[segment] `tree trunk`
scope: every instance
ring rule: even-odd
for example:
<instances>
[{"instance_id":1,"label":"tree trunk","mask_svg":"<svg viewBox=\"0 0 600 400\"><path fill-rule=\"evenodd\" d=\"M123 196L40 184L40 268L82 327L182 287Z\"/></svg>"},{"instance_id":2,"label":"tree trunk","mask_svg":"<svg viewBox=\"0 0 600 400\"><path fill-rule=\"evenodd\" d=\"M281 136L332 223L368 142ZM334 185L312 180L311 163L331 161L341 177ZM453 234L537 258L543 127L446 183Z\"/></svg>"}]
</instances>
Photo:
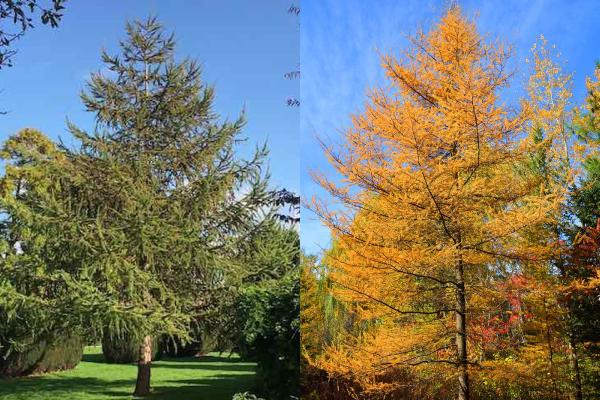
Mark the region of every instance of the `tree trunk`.
<instances>
[{"instance_id":1,"label":"tree trunk","mask_svg":"<svg viewBox=\"0 0 600 400\"><path fill-rule=\"evenodd\" d=\"M457 309L455 313L456 325L456 341L458 364L458 379L459 383L458 392L458 400L469 400L469 386L468 369L466 323L466 302L464 278L464 268L461 256L457 261L456 270L457 289L456 292L456 302Z\"/></svg>"},{"instance_id":2,"label":"tree trunk","mask_svg":"<svg viewBox=\"0 0 600 400\"><path fill-rule=\"evenodd\" d=\"M573 376L573 384L575 388L575 392L571 397L575 400L581 400L583 399L581 379L579 367L578 357L577 355L575 339L572 333L569 337L569 351L570 349L569 360L570 366Z\"/></svg>"},{"instance_id":3,"label":"tree trunk","mask_svg":"<svg viewBox=\"0 0 600 400\"><path fill-rule=\"evenodd\" d=\"M135 390L134 393L135 396L146 396L150 394L151 361L152 361L152 336L145 336L140 347L139 352L138 371Z\"/></svg>"},{"instance_id":4,"label":"tree trunk","mask_svg":"<svg viewBox=\"0 0 600 400\"><path fill-rule=\"evenodd\" d=\"M548 367L553 390L554 398L556 400L559 398L555 375L554 372L554 355L552 343L552 336L551 329L548 312L546 304L546 298L543 298L543 302L544 318L546 330L546 338L548 349Z\"/></svg>"},{"instance_id":5,"label":"tree trunk","mask_svg":"<svg viewBox=\"0 0 600 400\"><path fill-rule=\"evenodd\" d=\"M569 394L569 398L572 400L583 400L583 395L578 357L576 347L576 341L573 323L574 313L574 304L572 300L567 302L568 318L568 337L569 359L569 363L572 376L572 383L574 387L574 391ZM566 280L570 279L566 273L563 258L559 256L557 265L561 273L561 277ZM560 237L560 231L557 224L555 227L557 237Z\"/></svg>"}]
</instances>

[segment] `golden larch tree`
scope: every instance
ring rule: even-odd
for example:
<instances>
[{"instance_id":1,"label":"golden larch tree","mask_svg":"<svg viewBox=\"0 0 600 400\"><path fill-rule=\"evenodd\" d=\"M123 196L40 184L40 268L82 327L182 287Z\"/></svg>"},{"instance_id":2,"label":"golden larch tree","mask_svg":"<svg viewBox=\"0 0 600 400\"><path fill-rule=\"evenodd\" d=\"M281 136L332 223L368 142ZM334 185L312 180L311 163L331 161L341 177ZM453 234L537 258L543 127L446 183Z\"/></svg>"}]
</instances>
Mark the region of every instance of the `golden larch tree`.
<instances>
[{"instance_id":1,"label":"golden larch tree","mask_svg":"<svg viewBox=\"0 0 600 400\"><path fill-rule=\"evenodd\" d=\"M488 44L479 35L473 22L467 20L458 7L453 5L430 32L416 34L402 57L382 56L388 86L371 91L363 113L353 117L351 127L345 131L344 142L338 146L322 145L328 157L342 178L333 180L315 171L314 178L339 203L336 208L314 199L312 207L330 229L340 251L324 259L338 288L338 295L355 306L359 317L376 327L343 346L332 347L322 366L333 372L349 374L373 389L382 384L373 377L387 370L408 365L447 375L453 370L458 382L457 399L469 399L469 367L476 362L468 350L472 339L468 324L488 311L476 304L471 307L471 299L487 290L500 269L519 269L547 258L555 247L540 227L555 220L561 195L555 190L543 189L543 178L526 166L540 145L527 135L532 116L532 107L525 101L515 110L504 105L499 96L511 78L505 67L510 51L500 44Z\"/></svg>"}]
</instances>

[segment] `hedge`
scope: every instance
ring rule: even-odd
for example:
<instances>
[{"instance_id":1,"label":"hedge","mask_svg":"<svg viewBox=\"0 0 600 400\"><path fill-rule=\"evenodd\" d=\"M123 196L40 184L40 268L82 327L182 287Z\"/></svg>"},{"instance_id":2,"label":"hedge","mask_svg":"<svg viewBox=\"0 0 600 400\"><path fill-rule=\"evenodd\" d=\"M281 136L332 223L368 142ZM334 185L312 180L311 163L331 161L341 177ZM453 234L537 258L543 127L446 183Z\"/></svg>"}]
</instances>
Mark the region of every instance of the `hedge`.
<instances>
[{"instance_id":1,"label":"hedge","mask_svg":"<svg viewBox=\"0 0 600 400\"><path fill-rule=\"evenodd\" d=\"M30 345L23 351L9 354L6 358L0 358L0 376L5 377L16 377L55 371L71 369L78 365L82 358L84 345L81 337L73 335L74 336L60 337L51 341L47 340L40 340Z\"/></svg>"}]
</instances>

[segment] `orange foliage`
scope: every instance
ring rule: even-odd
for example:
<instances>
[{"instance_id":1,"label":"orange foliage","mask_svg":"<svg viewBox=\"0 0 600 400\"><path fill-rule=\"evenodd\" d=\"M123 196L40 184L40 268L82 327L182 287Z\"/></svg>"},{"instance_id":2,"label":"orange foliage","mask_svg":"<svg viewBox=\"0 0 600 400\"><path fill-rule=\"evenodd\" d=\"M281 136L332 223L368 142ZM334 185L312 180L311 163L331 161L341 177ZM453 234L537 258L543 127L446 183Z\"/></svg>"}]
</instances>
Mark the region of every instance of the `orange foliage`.
<instances>
[{"instance_id":1,"label":"orange foliage","mask_svg":"<svg viewBox=\"0 0 600 400\"><path fill-rule=\"evenodd\" d=\"M509 269L544 263L555 251L554 240L541 226L555 222L564 191L526 168L530 156L549 142L536 143L528 138L527 131L533 123L533 105L523 100L519 110L511 110L500 101L500 91L508 86L510 75L505 69L509 52L503 45L484 43L474 24L465 18L458 7L452 7L431 32L417 34L402 57L384 56L381 61L388 80L387 87L373 90L362 114L353 117L351 127L346 130L343 143L338 146L323 146L330 161L343 178L338 183L316 172L313 177L344 207L334 212L324 203L314 200L312 207L331 231L340 251L326 257L339 298L356 306L357 315L372 326L366 333L348 338L343 344L330 347L318 365L334 375L350 376L369 390L388 390L404 383L381 379L388 370L410 367L431 381L441 383L460 377L459 393L468 396L467 368L479 361L469 349L484 337L481 324L508 300L498 294L500 278ZM464 336L469 347L460 343Z\"/></svg>"}]
</instances>

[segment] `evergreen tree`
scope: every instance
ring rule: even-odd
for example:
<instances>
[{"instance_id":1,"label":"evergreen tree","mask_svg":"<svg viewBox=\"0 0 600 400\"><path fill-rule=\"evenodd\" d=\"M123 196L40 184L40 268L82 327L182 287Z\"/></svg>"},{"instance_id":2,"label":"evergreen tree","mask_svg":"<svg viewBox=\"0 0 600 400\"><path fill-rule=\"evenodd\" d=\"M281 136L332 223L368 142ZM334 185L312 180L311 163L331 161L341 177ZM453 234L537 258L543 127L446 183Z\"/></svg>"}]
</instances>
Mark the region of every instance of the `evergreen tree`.
<instances>
[{"instance_id":1,"label":"evergreen tree","mask_svg":"<svg viewBox=\"0 0 600 400\"><path fill-rule=\"evenodd\" d=\"M599 331L600 319L598 311L600 310L599 264L598 239L597 228L600 223L600 63L597 63L594 73L594 78L588 78L586 82L587 94L584 106L575 111L574 130L579 139L575 145L582 167L580 179L571 188L570 205L574 222L570 239L571 248L565 274L570 283L565 299L569 309L571 326L570 344L571 352L570 362L577 388L576 399L583 399L582 374L585 370L580 367L580 361L577 353L579 345L585 343L596 343L600 340ZM592 346L588 346L587 351L597 357L598 351ZM598 391L597 382L592 391Z\"/></svg>"},{"instance_id":2,"label":"evergreen tree","mask_svg":"<svg viewBox=\"0 0 600 400\"><path fill-rule=\"evenodd\" d=\"M575 214L583 227L594 227L598 218L600 218L600 97L600 63L595 67L594 78L588 78L586 82L587 93L585 105L577 113L575 119L575 130L580 141L576 147L581 158L584 170L583 178L574 189L572 199Z\"/></svg>"},{"instance_id":3,"label":"evergreen tree","mask_svg":"<svg viewBox=\"0 0 600 400\"><path fill-rule=\"evenodd\" d=\"M243 116L233 122L220 122L212 107L214 91L202 81L197 62L187 59L177 63L174 59L175 42L155 19L126 24L127 38L120 43L121 53L115 56L103 53L102 58L110 73L94 73L81 97L86 109L96 115L96 126L91 133L69 123L70 132L82 143L79 149L61 148L64 160L46 166L45 173L53 178L53 188L34 197L27 210L36 216L25 221L33 240L41 239L38 257L48 271L59 274L63 286L69 288L67 303L71 314L78 316L85 325L109 335L126 335L141 340L135 395L147 395L150 390L150 378L152 335L170 335L186 339L206 281L225 280L242 267L238 261L242 243L270 217L271 209L263 166L266 149L260 147L249 161L236 158L235 149L244 123Z\"/></svg>"},{"instance_id":4,"label":"evergreen tree","mask_svg":"<svg viewBox=\"0 0 600 400\"><path fill-rule=\"evenodd\" d=\"M299 272L300 254L299 237L293 217L289 218L281 218L281 214L275 214L273 219L267 222L248 239L240 254L240 261L245 267L245 272L239 275L238 288L230 304L224 304L219 315L231 315L230 310L235 310L235 315L222 325L226 328L233 344L243 357L257 362L257 376L256 389L259 395L269 398L291 398L298 395L299 390L300 308L300 295ZM293 207L298 197L288 191L280 191L288 195L282 201L280 196L276 196L275 204L282 207L287 203Z\"/></svg>"},{"instance_id":5,"label":"evergreen tree","mask_svg":"<svg viewBox=\"0 0 600 400\"><path fill-rule=\"evenodd\" d=\"M47 240L44 236L44 232L32 232L30 228L36 217L31 208L39 194L53 189L52 177L44 171L48 163L60 163L62 155L55 145L40 132L32 129L24 129L4 143L0 156L5 162L5 171L0 183L0 207L3 217L0 223L1 247L2 257L0 263L0 358L5 361L11 354L25 351L35 343L52 341L52 337L58 332L64 333L69 327L69 315L63 315L62 298L65 293L64 287L57 283L57 276L50 273L40 265L40 254Z\"/></svg>"}]
</instances>

